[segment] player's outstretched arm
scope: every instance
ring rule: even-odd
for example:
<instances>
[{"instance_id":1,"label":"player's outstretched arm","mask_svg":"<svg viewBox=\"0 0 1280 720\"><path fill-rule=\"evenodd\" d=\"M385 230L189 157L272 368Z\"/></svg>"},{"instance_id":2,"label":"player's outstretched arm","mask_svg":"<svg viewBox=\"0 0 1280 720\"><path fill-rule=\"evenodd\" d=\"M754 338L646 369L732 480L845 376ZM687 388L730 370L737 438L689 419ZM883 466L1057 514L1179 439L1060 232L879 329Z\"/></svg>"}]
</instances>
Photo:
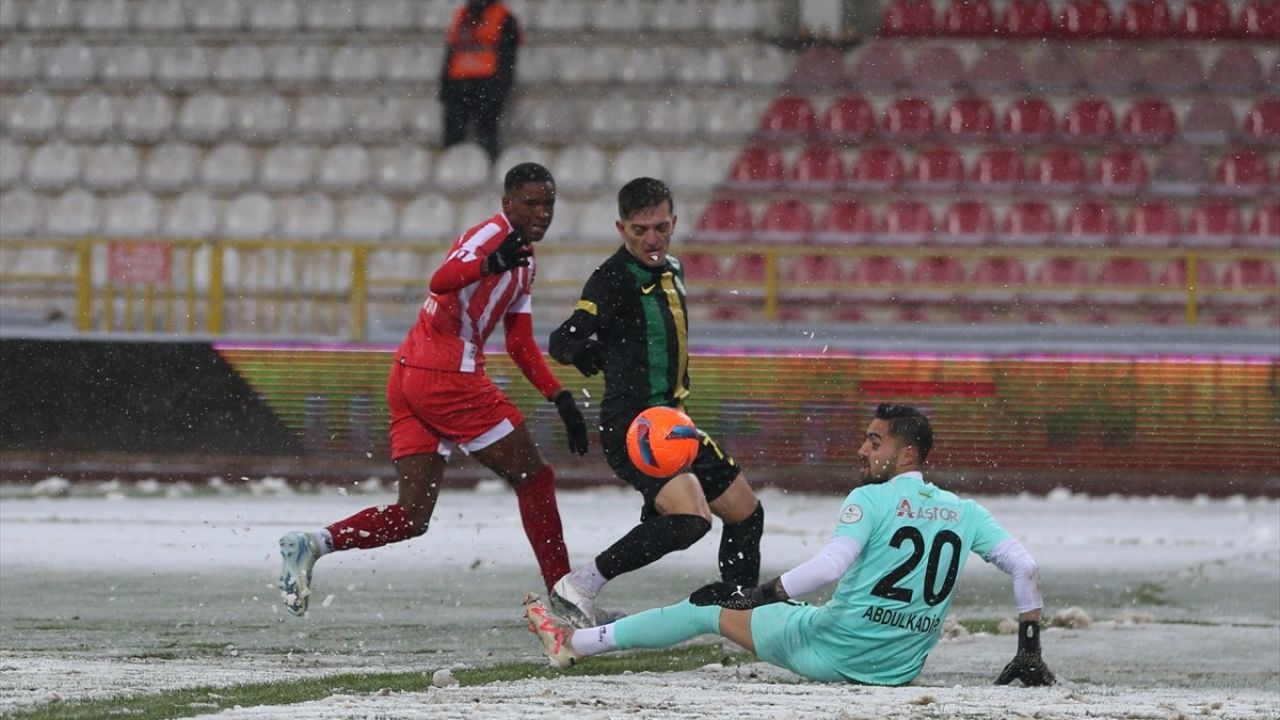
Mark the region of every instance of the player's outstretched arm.
<instances>
[{"instance_id":1,"label":"player's outstretched arm","mask_svg":"<svg viewBox=\"0 0 1280 720\"><path fill-rule=\"evenodd\" d=\"M1019 679L1025 686L1045 686L1055 683L1055 677L1041 657L1040 624L1043 603L1038 564L1021 543L1012 537L1007 537L993 548L985 558L1011 576L1013 581L1013 590L1019 616L1018 646L1014 659L1009 662L996 680L996 684L1004 685Z\"/></svg>"},{"instance_id":2,"label":"player's outstretched arm","mask_svg":"<svg viewBox=\"0 0 1280 720\"><path fill-rule=\"evenodd\" d=\"M1046 686L1056 683L1055 677L1041 657L1040 630L1040 611L1022 613L1019 617L1018 643L1016 655L1005 667L995 682L999 685L1006 685L1018 679L1026 686Z\"/></svg>"},{"instance_id":3,"label":"player's outstretched arm","mask_svg":"<svg viewBox=\"0 0 1280 720\"><path fill-rule=\"evenodd\" d=\"M751 609L759 606L786 600L813 592L841 578L852 566L860 553L860 545L848 536L836 535L813 557L780 576L753 588L745 588L721 581L709 584L695 591L690 597L690 602L696 605L718 605L730 609Z\"/></svg>"}]
</instances>

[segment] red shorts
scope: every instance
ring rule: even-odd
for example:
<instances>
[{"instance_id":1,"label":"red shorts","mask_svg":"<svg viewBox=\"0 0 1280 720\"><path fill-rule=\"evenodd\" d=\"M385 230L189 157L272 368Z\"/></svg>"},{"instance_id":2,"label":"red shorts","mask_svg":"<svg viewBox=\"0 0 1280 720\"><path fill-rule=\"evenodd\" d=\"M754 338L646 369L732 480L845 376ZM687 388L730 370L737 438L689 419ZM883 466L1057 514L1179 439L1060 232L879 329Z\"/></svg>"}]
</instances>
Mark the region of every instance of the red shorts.
<instances>
[{"instance_id":1,"label":"red shorts","mask_svg":"<svg viewBox=\"0 0 1280 720\"><path fill-rule=\"evenodd\" d=\"M436 452L447 457L455 445L468 452L482 449L505 437L524 421L521 412L487 376L481 373L452 372L411 367L395 363L388 378L387 399L390 412L390 443L392 461L410 455Z\"/></svg>"}]
</instances>

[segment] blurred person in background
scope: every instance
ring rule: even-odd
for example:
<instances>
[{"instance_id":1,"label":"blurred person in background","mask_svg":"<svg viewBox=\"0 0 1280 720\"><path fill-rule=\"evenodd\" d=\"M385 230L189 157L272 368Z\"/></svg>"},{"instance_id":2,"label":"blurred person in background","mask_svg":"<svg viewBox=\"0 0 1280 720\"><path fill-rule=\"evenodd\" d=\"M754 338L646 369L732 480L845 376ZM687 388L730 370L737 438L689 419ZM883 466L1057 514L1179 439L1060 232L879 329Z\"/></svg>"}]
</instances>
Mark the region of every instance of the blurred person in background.
<instances>
[{"instance_id":1,"label":"blurred person in background","mask_svg":"<svg viewBox=\"0 0 1280 720\"><path fill-rule=\"evenodd\" d=\"M374 548L425 534L434 509L449 454L457 447L507 481L515 490L521 519L548 589L570 569L555 492L555 475L538 450L519 410L485 373L484 345L499 322L503 323L507 354L547 400L554 402L566 428L570 450L582 456L588 449L587 425L579 407L550 370L533 336L531 295L536 266L533 244L542 240L552 221L556 194L555 180L545 166L522 162L506 172L501 212L468 229L453 243L443 263L430 278L429 294L419 310L417 321L397 351L388 381L391 456L399 477L397 503L371 507L319 530L287 532L279 541L283 564L280 583L287 609L297 616L307 612L313 566L320 557L333 551Z\"/></svg>"},{"instance_id":2,"label":"blurred person in background","mask_svg":"<svg viewBox=\"0 0 1280 720\"><path fill-rule=\"evenodd\" d=\"M469 124L473 129L475 139L489 155L491 162L495 161L500 153L499 124L502 113L513 86L518 48L522 38L516 18L500 0L468 0L455 11L447 37L447 45L440 79L439 98L443 106L443 146L447 147L466 140Z\"/></svg>"}]
</instances>

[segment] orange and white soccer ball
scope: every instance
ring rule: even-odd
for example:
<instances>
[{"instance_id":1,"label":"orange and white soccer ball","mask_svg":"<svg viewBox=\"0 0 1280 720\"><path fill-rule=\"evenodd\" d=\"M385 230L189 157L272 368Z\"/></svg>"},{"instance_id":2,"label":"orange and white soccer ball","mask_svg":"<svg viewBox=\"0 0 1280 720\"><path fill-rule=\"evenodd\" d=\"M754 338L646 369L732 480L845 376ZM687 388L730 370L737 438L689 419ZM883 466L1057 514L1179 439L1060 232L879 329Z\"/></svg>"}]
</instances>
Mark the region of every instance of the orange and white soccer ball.
<instances>
[{"instance_id":1,"label":"orange and white soccer ball","mask_svg":"<svg viewBox=\"0 0 1280 720\"><path fill-rule=\"evenodd\" d=\"M642 472L652 477L663 478L675 476L687 470L694 460L701 444L701 434L692 421L684 412L670 407L657 406L648 409L638 415L629 426L626 436L628 454L633 464Z\"/></svg>"}]
</instances>

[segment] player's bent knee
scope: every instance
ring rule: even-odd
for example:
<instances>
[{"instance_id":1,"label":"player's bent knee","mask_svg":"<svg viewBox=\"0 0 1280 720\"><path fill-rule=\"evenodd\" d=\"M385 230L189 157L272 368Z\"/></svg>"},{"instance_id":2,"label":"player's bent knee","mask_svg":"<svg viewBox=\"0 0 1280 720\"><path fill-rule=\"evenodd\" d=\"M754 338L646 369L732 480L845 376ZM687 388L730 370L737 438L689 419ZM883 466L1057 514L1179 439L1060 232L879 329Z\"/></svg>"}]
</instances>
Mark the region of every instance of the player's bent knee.
<instances>
[{"instance_id":1,"label":"player's bent knee","mask_svg":"<svg viewBox=\"0 0 1280 720\"><path fill-rule=\"evenodd\" d=\"M683 550L689 548L709 532L712 526L709 520L698 515L673 515L667 517L670 527L672 544L676 549Z\"/></svg>"}]
</instances>

